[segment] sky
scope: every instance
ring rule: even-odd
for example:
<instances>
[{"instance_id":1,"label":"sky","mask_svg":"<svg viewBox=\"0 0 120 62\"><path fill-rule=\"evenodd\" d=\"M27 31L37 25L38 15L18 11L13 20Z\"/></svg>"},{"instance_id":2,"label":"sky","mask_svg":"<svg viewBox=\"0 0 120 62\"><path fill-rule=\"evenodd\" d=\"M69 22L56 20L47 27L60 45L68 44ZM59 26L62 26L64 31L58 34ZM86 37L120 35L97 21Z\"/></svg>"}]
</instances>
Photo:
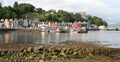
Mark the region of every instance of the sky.
<instances>
[{"instance_id":1,"label":"sky","mask_svg":"<svg viewBox=\"0 0 120 62\"><path fill-rule=\"evenodd\" d=\"M100 17L104 20L107 21L108 24L111 25L119 24L120 26L120 20L119 22L120 16L120 0L4 0L0 0L0 2L2 2L4 6L12 5L11 6L15 3L13 2L17 1L20 5L20 3L28 3L33 5L37 8L39 8L39 7L44 9L45 10L55 9L56 10L63 10L71 12L87 12L85 13L89 14L93 16L97 16Z\"/></svg>"}]
</instances>

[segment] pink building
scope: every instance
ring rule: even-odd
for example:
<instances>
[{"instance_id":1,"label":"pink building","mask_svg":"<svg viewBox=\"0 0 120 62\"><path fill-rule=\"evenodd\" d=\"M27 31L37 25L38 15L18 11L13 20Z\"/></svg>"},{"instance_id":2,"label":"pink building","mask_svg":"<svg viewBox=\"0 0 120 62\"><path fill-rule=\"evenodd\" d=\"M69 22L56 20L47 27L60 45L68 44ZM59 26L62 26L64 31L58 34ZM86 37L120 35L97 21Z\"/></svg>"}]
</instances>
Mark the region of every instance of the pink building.
<instances>
[{"instance_id":1,"label":"pink building","mask_svg":"<svg viewBox=\"0 0 120 62\"><path fill-rule=\"evenodd\" d=\"M5 27L10 27L10 23L8 19L5 19L4 22Z\"/></svg>"},{"instance_id":2,"label":"pink building","mask_svg":"<svg viewBox=\"0 0 120 62\"><path fill-rule=\"evenodd\" d=\"M57 26L57 24L53 22L53 23L50 24L50 28L56 28Z\"/></svg>"},{"instance_id":3,"label":"pink building","mask_svg":"<svg viewBox=\"0 0 120 62\"><path fill-rule=\"evenodd\" d=\"M75 21L74 23L73 21L72 27L75 28L80 28L80 24L79 23Z\"/></svg>"},{"instance_id":4,"label":"pink building","mask_svg":"<svg viewBox=\"0 0 120 62\"><path fill-rule=\"evenodd\" d=\"M10 33L5 33L4 36L4 41L6 44L9 43L10 37Z\"/></svg>"}]
</instances>

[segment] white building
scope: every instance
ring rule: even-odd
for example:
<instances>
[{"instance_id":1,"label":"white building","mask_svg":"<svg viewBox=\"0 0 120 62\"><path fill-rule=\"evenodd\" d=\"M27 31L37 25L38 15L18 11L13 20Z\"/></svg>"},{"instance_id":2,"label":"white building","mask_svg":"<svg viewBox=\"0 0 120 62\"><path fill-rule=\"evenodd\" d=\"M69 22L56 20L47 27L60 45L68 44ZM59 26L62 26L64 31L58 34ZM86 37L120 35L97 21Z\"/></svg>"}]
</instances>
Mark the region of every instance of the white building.
<instances>
[{"instance_id":1,"label":"white building","mask_svg":"<svg viewBox=\"0 0 120 62\"><path fill-rule=\"evenodd\" d=\"M88 19L88 14L87 16L86 12L80 12L81 17L84 19Z\"/></svg>"},{"instance_id":2,"label":"white building","mask_svg":"<svg viewBox=\"0 0 120 62\"><path fill-rule=\"evenodd\" d=\"M103 25L104 26L102 26L97 27L101 30L107 30L107 27Z\"/></svg>"}]
</instances>

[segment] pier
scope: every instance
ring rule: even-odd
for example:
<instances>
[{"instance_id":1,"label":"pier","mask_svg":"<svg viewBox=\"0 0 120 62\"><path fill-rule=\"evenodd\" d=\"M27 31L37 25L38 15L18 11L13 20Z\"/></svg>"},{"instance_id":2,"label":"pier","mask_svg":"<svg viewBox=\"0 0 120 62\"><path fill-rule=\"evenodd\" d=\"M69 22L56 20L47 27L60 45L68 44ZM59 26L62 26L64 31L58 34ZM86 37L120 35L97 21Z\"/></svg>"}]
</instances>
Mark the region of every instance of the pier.
<instances>
[{"instance_id":1,"label":"pier","mask_svg":"<svg viewBox=\"0 0 120 62\"><path fill-rule=\"evenodd\" d=\"M14 31L18 29L19 28L0 28L0 31Z\"/></svg>"}]
</instances>

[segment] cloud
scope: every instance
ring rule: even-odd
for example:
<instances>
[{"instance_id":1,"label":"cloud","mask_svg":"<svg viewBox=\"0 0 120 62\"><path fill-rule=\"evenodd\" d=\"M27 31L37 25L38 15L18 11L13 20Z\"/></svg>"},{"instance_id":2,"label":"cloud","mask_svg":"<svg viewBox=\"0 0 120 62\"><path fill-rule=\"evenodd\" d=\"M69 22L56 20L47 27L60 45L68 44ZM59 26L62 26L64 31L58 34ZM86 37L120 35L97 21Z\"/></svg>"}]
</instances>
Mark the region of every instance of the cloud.
<instances>
[{"instance_id":1,"label":"cloud","mask_svg":"<svg viewBox=\"0 0 120 62\"><path fill-rule=\"evenodd\" d=\"M13 5L15 1L18 1L20 3L29 3L33 5L38 8L39 7L40 7L46 10L55 9L57 10L60 9L72 12L79 12L84 11L88 13L89 13L89 14L94 16L94 15L102 18L108 22L109 24L112 23L117 23L119 22L120 14L119 16L120 12L120 6L119 8L120 3L120 0L3 0L6 1L6 5Z\"/></svg>"},{"instance_id":2,"label":"cloud","mask_svg":"<svg viewBox=\"0 0 120 62\"><path fill-rule=\"evenodd\" d=\"M105 0L111 3L120 4L120 0Z\"/></svg>"}]
</instances>

